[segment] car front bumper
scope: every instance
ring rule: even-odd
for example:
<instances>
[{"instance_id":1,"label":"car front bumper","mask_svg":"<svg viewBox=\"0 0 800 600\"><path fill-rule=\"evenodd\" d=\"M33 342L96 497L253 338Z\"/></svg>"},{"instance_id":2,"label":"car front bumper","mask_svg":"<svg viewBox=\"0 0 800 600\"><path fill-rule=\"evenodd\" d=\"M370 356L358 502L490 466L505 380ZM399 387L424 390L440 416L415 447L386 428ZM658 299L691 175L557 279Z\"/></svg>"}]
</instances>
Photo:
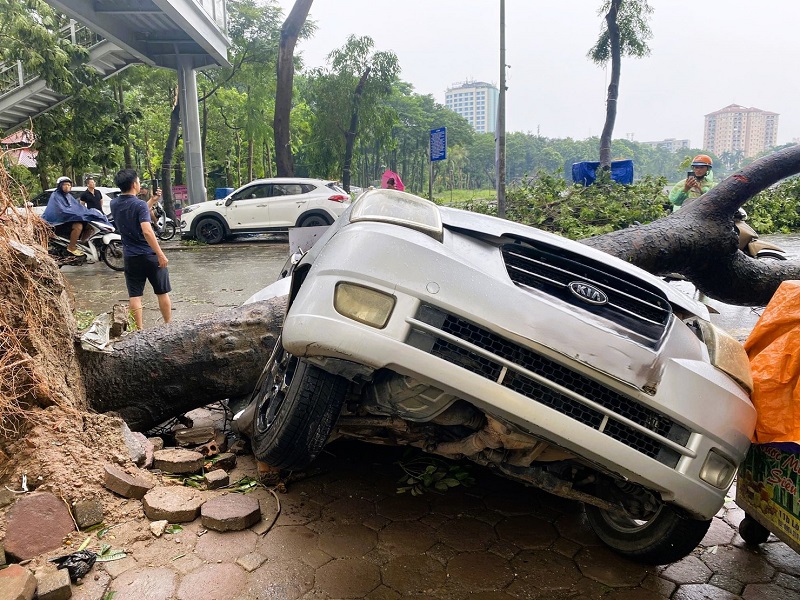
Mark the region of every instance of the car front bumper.
<instances>
[{"instance_id":1,"label":"car front bumper","mask_svg":"<svg viewBox=\"0 0 800 600\"><path fill-rule=\"evenodd\" d=\"M317 258L291 306L283 331L283 344L294 356L334 357L377 369L385 368L431 384L606 469L660 493L661 497L700 518L711 518L723 504L726 491L700 480L700 472L712 448L736 464L745 457L756 414L745 391L709 363L704 345L675 318L658 349L647 348L588 316L516 286L507 277L498 250L464 236L449 236L443 245L420 233L387 224L360 223L341 228ZM380 330L341 316L332 306L336 284L344 281L359 284L395 296L395 306L387 325ZM426 419L447 407L433 407Z\"/></svg>"}]
</instances>

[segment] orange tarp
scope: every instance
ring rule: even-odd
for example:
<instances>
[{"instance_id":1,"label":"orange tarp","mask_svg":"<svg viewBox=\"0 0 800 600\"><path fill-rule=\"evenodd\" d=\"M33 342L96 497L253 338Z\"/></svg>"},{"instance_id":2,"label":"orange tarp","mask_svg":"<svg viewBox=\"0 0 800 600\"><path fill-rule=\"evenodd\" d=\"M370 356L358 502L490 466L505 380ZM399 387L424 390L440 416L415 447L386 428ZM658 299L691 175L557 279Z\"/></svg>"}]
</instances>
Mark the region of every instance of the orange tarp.
<instances>
[{"instance_id":1,"label":"orange tarp","mask_svg":"<svg viewBox=\"0 0 800 600\"><path fill-rule=\"evenodd\" d=\"M754 390L751 397L757 412L757 421L753 441L760 444L774 442L800 442L800 281L792 280L781 283L744 345L750 360L754 385Z\"/></svg>"}]
</instances>

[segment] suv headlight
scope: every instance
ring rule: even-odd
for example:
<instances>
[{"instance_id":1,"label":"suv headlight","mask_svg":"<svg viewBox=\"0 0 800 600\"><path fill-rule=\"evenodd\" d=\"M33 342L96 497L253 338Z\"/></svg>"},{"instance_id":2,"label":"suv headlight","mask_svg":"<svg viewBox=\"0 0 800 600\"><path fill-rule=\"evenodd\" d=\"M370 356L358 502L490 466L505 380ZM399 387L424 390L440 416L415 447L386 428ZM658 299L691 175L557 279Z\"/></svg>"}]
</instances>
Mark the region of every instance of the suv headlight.
<instances>
[{"instance_id":1,"label":"suv headlight","mask_svg":"<svg viewBox=\"0 0 800 600\"><path fill-rule=\"evenodd\" d=\"M350 217L350 222L369 221L376 221L390 223L406 227L420 231L441 242L443 233L442 222L438 207L434 203L411 194L394 190L380 189L368 192L359 197L353 207Z\"/></svg>"},{"instance_id":2,"label":"suv headlight","mask_svg":"<svg viewBox=\"0 0 800 600\"><path fill-rule=\"evenodd\" d=\"M753 389L753 381L748 357L741 343L724 331L709 322L697 319L702 334L702 338L708 349L710 360L713 365L723 371L731 377L750 394Z\"/></svg>"}]
</instances>

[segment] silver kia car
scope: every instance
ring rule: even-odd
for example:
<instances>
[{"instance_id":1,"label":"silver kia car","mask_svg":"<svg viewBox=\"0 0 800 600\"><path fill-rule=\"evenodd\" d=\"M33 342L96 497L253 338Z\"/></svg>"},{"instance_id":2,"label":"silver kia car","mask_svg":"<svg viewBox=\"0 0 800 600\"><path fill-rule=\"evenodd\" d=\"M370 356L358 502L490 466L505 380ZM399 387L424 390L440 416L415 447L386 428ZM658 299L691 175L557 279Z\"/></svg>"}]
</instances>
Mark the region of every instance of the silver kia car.
<instances>
[{"instance_id":1,"label":"silver kia car","mask_svg":"<svg viewBox=\"0 0 800 600\"><path fill-rule=\"evenodd\" d=\"M511 478L584 503L588 520L602 541L624 555L643 562L661 564L681 559L702 540L748 448L756 417L749 395L752 385L748 360L741 344L711 323L706 308L645 271L579 243L502 219L439 206L408 193L376 189L362 195L305 254L296 253L283 331L239 424L251 437L256 457L278 468L297 469L311 462L329 440L343 436L379 443L408 444L445 457L471 459Z\"/></svg>"}]
</instances>

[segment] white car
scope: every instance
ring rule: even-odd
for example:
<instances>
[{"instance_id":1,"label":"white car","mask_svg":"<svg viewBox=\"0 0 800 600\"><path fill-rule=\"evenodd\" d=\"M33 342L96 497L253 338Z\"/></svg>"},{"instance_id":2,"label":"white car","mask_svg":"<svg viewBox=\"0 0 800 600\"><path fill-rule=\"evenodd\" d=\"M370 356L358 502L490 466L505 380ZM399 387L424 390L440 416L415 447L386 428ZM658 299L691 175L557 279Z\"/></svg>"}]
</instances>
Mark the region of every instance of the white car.
<instances>
[{"instance_id":1,"label":"white car","mask_svg":"<svg viewBox=\"0 0 800 600\"><path fill-rule=\"evenodd\" d=\"M206 201L202 203L186 206L181 213L181 228L183 237L196 239L207 244L217 244L237 234L285 231L292 227L310 227L331 225L350 204L351 197L334 182L316 179L300 178L272 178L255 180L239 188L223 199Z\"/></svg>"},{"instance_id":2,"label":"white car","mask_svg":"<svg viewBox=\"0 0 800 600\"><path fill-rule=\"evenodd\" d=\"M50 197L55 188L51 188L42 192L30 200L27 206L35 213L40 216L44 213L46 207ZM101 192L103 212L106 215L110 215L110 201L120 194L120 189L116 187L106 187L96 186L95 189ZM80 195L87 189L85 186L73 186L70 193L74 198L79 199Z\"/></svg>"},{"instance_id":3,"label":"white car","mask_svg":"<svg viewBox=\"0 0 800 600\"><path fill-rule=\"evenodd\" d=\"M282 333L254 391L249 408L236 417L237 429L250 435L255 457L277 468L301 469L317 456L328 438L349 437L377 443L409 444L446 457L470 459L508 477L584 503L589 523L604 543L632 559L659 564L673 562L690 553L706 534L748 449L757 416L748 396L753 386L748 359L740 343L710 322L707 307L672 289L660 279L624 261L580 243L513 222L436 205L414 195L392 190L366 191L305 254L296 253Z\"/></svg>"}]
</instances>

